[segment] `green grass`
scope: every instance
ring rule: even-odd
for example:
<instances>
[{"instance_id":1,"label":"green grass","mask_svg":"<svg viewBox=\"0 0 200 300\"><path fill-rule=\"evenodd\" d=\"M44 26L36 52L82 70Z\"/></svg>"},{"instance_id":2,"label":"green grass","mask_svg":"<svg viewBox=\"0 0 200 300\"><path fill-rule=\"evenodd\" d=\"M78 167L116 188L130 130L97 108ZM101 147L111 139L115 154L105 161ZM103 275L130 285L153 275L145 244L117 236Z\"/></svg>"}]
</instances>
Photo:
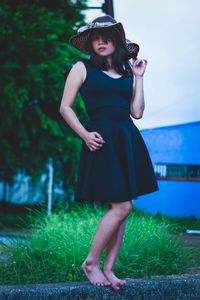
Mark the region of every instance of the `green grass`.
<instances>
[{"instance_id":1,"label":"green grass","mask_svg":"<svg viewBox=\"0 0 200 300\"><path fill-rule=\"evenodd\" d=\"M187 217L168 217L158 213L155 217L159 220L163 220L169 224L174 233L185 232L187 229L200 230L200 220L193 216Z\"/></svg>"},{"instance_id":2,"label":"green grass","mask_svg":"<svg viewBox=\"0 0 200 300\"><path fill-rule=\"evenodd\" d=\"M99 208L98 206L82 205L76 203L65 209L55 210L51 217L46 216L45 212L37 212L32 214L31 225L33 234L27 243L13 242L12 246L4 246L4 250L8 253L10 259L5 263L0 264L0 284L19 284L76 281L88 281L81 269L81 264L87 255L99 221L106 211L106 208ZM134 207L132 213L128 216L124 238L115 266L115 272L120 277L140 278L145 276L158 275L165 275L183 273L191 264L191 259L197 249L191 247L186 249L182 246L177 238L172 237L171 232L177 228L175 224L170 224L166 218L158 216L152 216L142 213ZM105 255L103 251L100 264L102 268Z\"/></svg>"}]
</instances>

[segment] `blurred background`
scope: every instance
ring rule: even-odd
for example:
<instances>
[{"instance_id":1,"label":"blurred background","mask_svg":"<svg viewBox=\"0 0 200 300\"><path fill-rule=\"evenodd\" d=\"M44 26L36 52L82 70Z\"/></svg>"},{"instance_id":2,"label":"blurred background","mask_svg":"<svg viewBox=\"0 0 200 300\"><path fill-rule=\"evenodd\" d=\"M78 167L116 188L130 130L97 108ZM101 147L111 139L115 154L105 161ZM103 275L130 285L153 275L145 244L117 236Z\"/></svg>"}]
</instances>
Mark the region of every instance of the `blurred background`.
<instances>
[{"instance_id":1,"label":"blurred background","mask_svg":"<svg viewBox=\"0 0 200 300\"><path fill-rule=\"evenodd\" d=\"M79 56L84 56L69 44L69 38L76 33L77 28L96 17L108 13L124 25L127 38L141 45L138 58L147 59L148 63L144 77L145 111L142 119L133 121L140 130L149 150L154 166L160 189L158 192L142 196L134 203L138 208L152 214L163 213L169 216L194 216L200 219L200 158L199 154L200 138L200 104L199 65L200 47L199 30L200 20L197 15L200 7L199 2L182 0L163 2L157 0L147 1L116 0L112 1L67 0L49 1L20 1L2 0L0 6L1 27L0 25L1 64L0 75L1 79L0 100L1 121L0 128L0 202L1 218L7 212L19 213L26 207L46 207L48 214L57 205L73 201L81 143L80 139L64 121L59 113L59 107L67 74ZM73 108L81 123L86 124L88 117L83 101L79 94Z\"/></svg>"}]
</instances>

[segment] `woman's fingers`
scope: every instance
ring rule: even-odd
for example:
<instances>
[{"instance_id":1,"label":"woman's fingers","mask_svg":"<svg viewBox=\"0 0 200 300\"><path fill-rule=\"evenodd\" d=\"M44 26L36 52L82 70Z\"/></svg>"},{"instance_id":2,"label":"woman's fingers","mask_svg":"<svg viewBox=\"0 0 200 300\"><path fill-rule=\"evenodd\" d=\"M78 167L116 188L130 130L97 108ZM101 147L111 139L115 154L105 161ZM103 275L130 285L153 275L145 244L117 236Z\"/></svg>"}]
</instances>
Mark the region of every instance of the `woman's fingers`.
<instances>
[{"instance_id":1,"label":"woman's fingers","mask_svg":"<svg viewBox=\"0 0 200 300\"><path fill-rule=\"evenodd\" d=\"M105 141L98 132L90 132L89 135L89 137L87 141L86 142L87 145L91 151L94 151L101 148L105 142Z\"/></svg>"},{"instance_id":2,"label":"woman's fingers","mask_svg":"<svg viewBox=\"0 0 200 300\"><path fill-rule=\"evenodd\" d=\"M95 150L99 149L102 145L100 146L90 145L89 149L90 147L90 150L96 151Z\"/></svg>"},{"instance_id":3,"label":"woman's fingers","mask_svg":"<svg viewBox=\"0 0 200 300\"><path fill-rule=\"evenodd\" d=\"M135 59L137 60L132 60L132 65L138 65L142 63L144 63L142 64L149 62L145 59Z\"/></svg>"},{"instance_id":4,"label":"woman's fingers","mask_svg":"<svg viewBox=\"0 0 200 300\"><path fill-rule=\"evenodd\" d=\"M103 145L105 142L103 141L99 141L99 144L98 142L92 141L90 145L91 148L95 150L100 149Z\"/></svg>"},{"instance_id":5,"label":"woman's fingers","mask_svg":"<svg viewBox=\"0 0 200 300\"><path fill-rule=\"evenodd\" d=\"M92 143L92 146L97 146L95 147L102 146L104 144L101 142L102 143L98 143L94 141Z\"/></svg>"},{"instance_id":6,"label":"woman's fingers","mask_svg":"<svg viewBox=\"0 0 200 300\"><path fill-rule=\"evenodd\" d=\"M103 139L99 133L98 132L94 132L95 137L101 139L102 140Z\"/></svg>"},{"instance_id":7,"label":"woman's fingers","mask_svg":"<svg viewBox=\"0 0 200 300\"><path fill-rule=\"evenodd\" d=\"M105 143L105 140L102 138L95 138L95 140L96 142Z\"/></svg>"},{"instance_id":8,"label":"woman's fingers","mask_svg":"<svg viewBox=\"0 0 200 300\"><path fill-rule=\"evenodd\" d=\"M143 63L143 60L139 59L141 60L136 61L135 65L139 65Z\"/></svg>"},{"instance_id":9,"label":"woman's fingers","mask_svg":"<svg viewBox=\"0 0 200 300\"><path fill-rule=\"evenodd\" d=\"M105 142L105 141L101 136L99 133L95 132L95 136L93 142L94 145L99 146L99 145L102 146Z\"/></svg>"}]
</instances>

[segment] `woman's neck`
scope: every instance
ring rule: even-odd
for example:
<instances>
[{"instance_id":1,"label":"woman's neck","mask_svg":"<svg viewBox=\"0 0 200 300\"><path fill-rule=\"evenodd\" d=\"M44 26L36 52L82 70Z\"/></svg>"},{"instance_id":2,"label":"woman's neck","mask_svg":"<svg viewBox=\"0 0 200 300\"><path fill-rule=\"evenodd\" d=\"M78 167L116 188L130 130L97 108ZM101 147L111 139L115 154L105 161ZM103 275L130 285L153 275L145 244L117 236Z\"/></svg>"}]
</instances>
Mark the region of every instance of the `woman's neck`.
<instances>
[{"instance_id":1,"label":"woman's neck","mask_svg":"<svg viewBox=\"0 0 200 300\"><path fill-rule=\"evenodd\" d=\"M112 61L112 57L110 56L107 57L108 66L109 70L112 69L113 69Z\"/></svg>"},{"instance_id":2,"label":"woman's neck","mask_svg":"<svg viewBox=\"0 0 200 300\"><path fill-rule=\"evenodd\" d=\"M108 70L107 71L109 72L118 74L113 66L112 62L112 58L110 55L107 59L108 65Z\"/></svg>"}]
</instances>

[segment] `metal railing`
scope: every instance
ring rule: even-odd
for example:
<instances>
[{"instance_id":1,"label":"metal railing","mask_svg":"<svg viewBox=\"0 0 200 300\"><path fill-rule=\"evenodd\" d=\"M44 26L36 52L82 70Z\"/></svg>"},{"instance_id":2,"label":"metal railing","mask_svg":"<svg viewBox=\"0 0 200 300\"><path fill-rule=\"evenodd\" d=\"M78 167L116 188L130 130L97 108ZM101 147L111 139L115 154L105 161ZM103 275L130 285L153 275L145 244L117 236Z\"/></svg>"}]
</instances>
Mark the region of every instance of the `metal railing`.
<instances>
[{"instance_id":1,"label":"metal railing","mask_svg":"<svg viewBox=\"0 0 200 300\"><path fill-rule=\"evenodd\" d=\"M155 174L158 179L164 179L183 180L187 180L200 181L200 165L178 164L160 163L156 163L154 166L154 168Z\"/></svg>"}]
</instances>

